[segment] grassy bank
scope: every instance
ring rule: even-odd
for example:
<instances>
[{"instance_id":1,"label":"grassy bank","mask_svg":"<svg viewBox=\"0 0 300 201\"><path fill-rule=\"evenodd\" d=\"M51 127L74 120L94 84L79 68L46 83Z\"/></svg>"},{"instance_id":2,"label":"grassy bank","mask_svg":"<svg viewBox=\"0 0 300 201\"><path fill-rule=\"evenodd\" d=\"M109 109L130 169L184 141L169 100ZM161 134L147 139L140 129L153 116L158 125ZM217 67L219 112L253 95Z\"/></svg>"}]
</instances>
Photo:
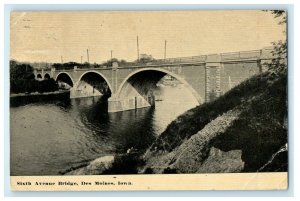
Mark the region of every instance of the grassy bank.
<instances>
[{"instance_id":1,"label":"grassy bank","mask_svg":"<svg viewBox=\"0 0 300 201\"><path fill-rule=\"evenodd\" d=\"M271 156L287 143L287 78L286 73L277 74L269 72L266 73L252 77L234 88L224 95L213 102L207 103L192 109L180 116L170 124L148 150L144 157L147 165L143 169L144 172L164 173L171 172L209 172L220 171L219 166L229 166L222 169L228 172L235 171L242 172L269 171L287 171L287 152L283 152L276 159L277 165L268 165L268 168L260 169L273 157ZM227 164L221 164L222 159L237 162L235 169ZM206 168L200 168L205 164ZM212 148L218 151L211 151ZM225 154L230 152L232 155ZM211 164L207 164L209 160Z\"/></svg>"},{"instance_id":2,"label":"grassy bank","mask_svg":"<svg viewBox=\"0 0 300 201\"><path fill-rule=\"evenodd\" d=\"M276 73L268 72L255 76L245 81L228 92L224 95L212 102L201 105L186 112L170 123L166 129L148 149L145 153L139 153L135 155L127 154L108 157L101 157L91 162L87 166L68 173L66 174L128 174L143 173L147 174L160 173L217 173L228 172L287 171L287 77L286 73Z\"/></svg>"}]
</instances>

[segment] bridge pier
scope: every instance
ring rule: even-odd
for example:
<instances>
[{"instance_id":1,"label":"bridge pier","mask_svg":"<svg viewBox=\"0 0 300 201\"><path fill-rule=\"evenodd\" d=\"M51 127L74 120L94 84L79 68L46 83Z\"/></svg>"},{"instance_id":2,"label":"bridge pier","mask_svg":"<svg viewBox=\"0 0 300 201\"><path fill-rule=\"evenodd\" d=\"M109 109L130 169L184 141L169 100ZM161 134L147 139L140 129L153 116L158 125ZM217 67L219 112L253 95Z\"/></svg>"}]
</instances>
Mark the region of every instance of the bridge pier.
<instances>
[{"instance_id":1,"label":"bridge pier","mask_svg":"<svg viewBox=\"0 0 300 201\"><path fill-rule=\"evenodd\" d=\"M223 64L219 63L220 65L216 66L216 98L220 97L221 95L221 66Z\"/></svg>"},{"instance_id":2,"label":"bridge pier","mask_svg":"<svg viewBox=\"0 0 300 201\"><path fill-rule=\"evenodd\" d=\"M210 68L209 66L205 66L205 102L209 102L210 84Z\"/></svg>"},{"instance_id":3,"label":"bridge pier","mask_svg":"<svg viewBox=\"0 0 300 201\"><path fill-rule=\"evenodd\" d=\"M220 55L216 55L218 54L214 55L208 55L205 65L205 102L209 102L216 98L220 97L221 93L221 60Z\"/></svg>"},{"instance_id":4,"label":"bridge pier","mask_svg":"<svg viewBox=\"0 0 300 201\"><path fill-rule=\"evenodd\" d=\"M90 97L100 96L104 95L92 86L87 83L83 82L78 82L80 83L76 83L71 89L70 87L70 98L75 98Z\"/></svg>"},{"instance_id":5,"label":"bridge pier","mask_svg":"<svg viewBox=\"0 0 300 201\"><path fill-rule=\"evenodd\" d=\"M149 103L153 103L155 101L151 101L153 100L152 97L150 102L148 99L140 95L138 95L136 96L124 97L122 98L115 96L110 97L108 100L108 112L117 112L129 110L132 110L140 108L150 107L152 105Z\"/></svg>"}]
</instances>

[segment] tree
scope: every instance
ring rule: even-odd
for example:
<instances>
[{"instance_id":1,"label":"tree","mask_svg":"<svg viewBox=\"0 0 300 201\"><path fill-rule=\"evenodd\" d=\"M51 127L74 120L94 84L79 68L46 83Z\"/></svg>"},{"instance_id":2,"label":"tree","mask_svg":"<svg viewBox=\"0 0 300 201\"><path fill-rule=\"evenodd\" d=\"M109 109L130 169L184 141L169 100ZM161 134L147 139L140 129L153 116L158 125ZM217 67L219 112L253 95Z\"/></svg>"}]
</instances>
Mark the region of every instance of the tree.
<instances>
[{"instance_id":1,"label":"tree","mask_svg":"<svg viewBox=\"0 0 300 201\"><path fill-rule=\"evenodd\" d=\"M112 64L115 62L117 62L119 66L125 66L129 63L127 61L123 59L119 60L115 58L113 58L107 61L102 63L101 65L103 66L112 67Z\"/></svg>"},{"instance_id":2,"label":"tree","mask_svg":"<svg viewBox=\"0 0 300 201\"><path fill-rule=\"evenodd\" d=\"M82 66L83 67L88 68L92 67L91 66L89 62L85 62Z\"/></svg>"},{"instance_id":3,"label":"tree","mask_svg":"<svg viewBox=\"0 0 300 201\"><path fill-rule=\"evenodd\" d=\"M17 64L18 64L16 60L10 60L10 69L11 69L15 68Z\"/></svg>"},{"instance_id":4,"label":"tree","mask_svg":"<svg viewBox=\"0 0 300 201\"><path fill-rule=\"evenodd\" d=\"M27 64L19 64L15 61L10 61L10 78L11 80L18 79L34 79L33 68L31 65Z\"/></svg>"},{"instance_id":5,"label":"tree","mask_svg":"<svg viewBox=\"0 0 300 201\"><path fill-rule=\"evenodd\" d=\"M145 54L141 54L140 57L141 58L137 61L135 62L138 63L147 64L147 63L155 61L155 60L152 56L152 55Z\"/></svg>"},{"instance_id":6,"label":"tree","mask_svg":"<svg viewBox=\"0 0 300 201\"><path fill-rule=\"evenodd\" d=\"M286 16L287 18L286 11L284 10L271 10L271 12L274 16L274 18L281 18L279 24L286 24L287 20Z\"/></svg>"},{"instance_id":7,"label":"tree","mask_svg":"<svg viewBox=\"0 0 300 201\"><path fill-rule=\"evenodd\" d=\"M31 65L17 62L18 61L11 60L10 63L10 89L11 93L30 93L38 91L39 93L46 92L54 91L58 90L58 86L55 80L51 78L52 79L40 81L35 80L35 76L33 72L34 70L32 66Z\"/></svg>"},{"instance_id":8,"label":"tree","mask_svg":"<svg viewBox=\"0 0 300 201\"><path fill-rule=\"evenodd\" d=\"M267 66L270 68L268 69L276 72L285 73L287 69L287 39L283 40L281 40L276 42L272 42L273 48L272 55L273 53L274 58L270 64ZM286 11L282 10L273 10L269 11L275 16L273 17L279 19L279 20L278 24L281 25L286 26L287 18L287 16ZM283 32L286 33L286 31Z\"/></svg>"}]
</instances>

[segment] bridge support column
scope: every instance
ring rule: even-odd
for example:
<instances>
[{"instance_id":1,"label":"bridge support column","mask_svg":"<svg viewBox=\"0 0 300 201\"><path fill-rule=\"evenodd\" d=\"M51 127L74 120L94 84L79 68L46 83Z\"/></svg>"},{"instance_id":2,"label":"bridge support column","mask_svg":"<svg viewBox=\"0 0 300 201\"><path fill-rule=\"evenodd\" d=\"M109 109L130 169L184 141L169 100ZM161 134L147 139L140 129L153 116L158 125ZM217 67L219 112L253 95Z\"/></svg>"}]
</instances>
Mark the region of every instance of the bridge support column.
<instances>
[{"instance_id":1,"label":"bridge support column","mask_svg":"<svg viewBox=\"0 0 300 201\"><path fill-rule=\"evenodd\" d=\"M209 102L211 98L211 95L216 98L220 96L221 94L221 87L220 89L221 83L220 73L221 67L221 60L220 55L215 54L213 55L208 55L206 60L205 67L205 102Z\"/></svg>"},{"instance_id":2,"label":"bridge support column","mask_svg":"<svg viewBox=\"0 0 300 201\"><path fill-rule=\"evenodd\" d=\"M112 67L112 73L111 71L112 75L111 74L112 78L112 84L111 82L112 86L112 93L116 92L118 87L118 64L117 62L113 62Z\"/></svg>"},{"instance_id":3,"label":"bridge support column","mask_svg":"<svg viewBox=\"0 0 300 201\"><path fill-rule=\"evenodd\" d=\"M70 89L70 98L74 98L91 97L102 96L103 94L92 86L85 82L81 82L79 83L75 82L77 83L71 88Z\"/></svg>"},{"instance_id":4,"label":"bridge support column","mask_svg":"<svg viewBox=\"0 0 300 201\"><path fill-rule=\"evenodd\" d=\"M70 96L71 100L73 98L79 98L80 96L77 90L78 86L78 85L77 81L76 84L75 82L72 88L70 88Z\"/></svg>"},{"instance_id":5,"label":"bridge support column","mask_svg":"<svg viewBox=\"0 0 300 201\"><path fill-rule=\"evenodd\" d=\"M36 80L37 78L37 70L35 68L33 72L34 74Z\"/></svg>"},{"instance_id":6,"label":"bridge support column","mask_svg":"<svg viewBox=\"0 0 300 201\"><path fill-rule=\"evenodd\" d=\"M207 66L205 68L205 102L209 102L210 86L210 68L211 67Z\"/></svg>"},{"instance_id":7,"label":"bridge support column","mask_svg":"<svg viewBox=\"0 0 300 201\"><path fill-rule=\"evenodd\" d=\"M216 98L220 97L221 93L221 66L222 64L216 67Z\"/></svg>"},{"instance_id":8,"label":"bridge support column","mask_svg":"<svg viewBox=\"0 0 300 201\"><path fill-rule=\"evenodd\" d=\"M133 96L120 98L115 95L112 96L112 97L108 99L108 112L117 112L129 110L132 110L140 108L149 107L151 106L147 99L140 95Z\"/></svg>"},{"instance_id":9,"label":"bridge support column","mask_svg":"<svg viewBox=\"0 0 300 201\"><path fill-rule=\"evenodd\" d=\"M51 78L54 78L55 79L54 75L55 71L55 68L51 68L51 73L50 71L51 75L50 73Z\"/></svg>"},{"instance_id":10,"label":"bridge support column","mask_svg":"<svg viewBox=\"0 0 300 201\"><path fill-rule=\"evenodd\" d=\"M42 76L42 80L46 79L44 77L45 72L44 74L44 70L43 68L41 74Z\"/></svg>"}]
</instances>

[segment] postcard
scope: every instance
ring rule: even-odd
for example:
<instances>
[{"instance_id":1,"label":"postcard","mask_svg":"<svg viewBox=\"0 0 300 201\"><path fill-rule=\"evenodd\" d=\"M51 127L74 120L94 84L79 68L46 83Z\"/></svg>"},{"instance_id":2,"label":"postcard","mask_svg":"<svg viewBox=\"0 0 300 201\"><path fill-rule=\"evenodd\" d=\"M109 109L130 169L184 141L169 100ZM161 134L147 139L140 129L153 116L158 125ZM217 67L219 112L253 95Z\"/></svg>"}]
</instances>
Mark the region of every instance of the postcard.
<instances>
[{"instance_id":1,"label":"postcard","mask_svg":"<svg viewBox=\"0 0 300 201\"><path fill-rule=\"evenodd\" d=\"M12 11L10 16L10 178L12 191L96 191L173 190L286 190L288 186L288 138L287 21L288 13L284 10L180 10L176 11L31 11Z\"/></svg>"}]
</instances>

